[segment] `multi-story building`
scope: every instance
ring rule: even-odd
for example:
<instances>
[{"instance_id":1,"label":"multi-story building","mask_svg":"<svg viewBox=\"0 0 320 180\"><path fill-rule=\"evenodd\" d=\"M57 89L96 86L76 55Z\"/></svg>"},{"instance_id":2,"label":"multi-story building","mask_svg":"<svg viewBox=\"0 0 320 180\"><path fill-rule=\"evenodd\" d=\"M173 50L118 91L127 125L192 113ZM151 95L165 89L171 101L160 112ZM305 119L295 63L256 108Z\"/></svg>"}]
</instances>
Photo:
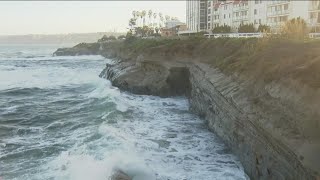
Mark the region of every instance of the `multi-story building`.
<instances>
[{"instance_id":1,"label":"multi-story building","mask_svg":"<svg viewBox=\"0 0 320 180\"><path fill-rule=\"evenodd\" d=\"M308 9L308 14L309 22L308 22L311 26L313 28L313 32L320 32L320 0L312 0L314 1L310 1Z\"/></svg>"},{"instance_id":2,"label":"multi-story building","mask_svg":"<svg viewBox=\"0 0 320 180\"><path fill-rule=\"evenodd\" d=\"M300 17L306 20L308 20L308 7L309 1L299 1L281 0L278 0L274 1L268 1L267 4L267 25L268 25L274 30L278 30L281 26L282 24L288 20L293 18Z\"/></svg>"},{"instance_id":3,"label":"multi-story building","mask_svg":"<svg viewBox=\"0 0 320 180\"><path fill-rule=\"evenodd\" d=\"M232 6L233 8L232 15L233 13L232 24L231 26L233 31L236 31L240 24L249 24L251 21L251 11L249 11L253 8L250 8L251 4L250 1L242 1L236 0L238 1L233 1Z\"/></svg>"},{"instance_id":4,"label":"multi-story building","mask_svg":"<svg viewBox=\"0 0 320 180\"><path fill-rule=\"evenodd\" d=\"M261 24L266 25L267 23L267 5L266 7L267 1L261 0L250 1L252 8L250 8L250 14L251 16L250 23L253 23L256 29Z\"/></svg>"},{"instance_id":5,"label":"multi-story building","mask_svg":"<svg viewBox=\"0 0 320 180\"><path fill-rule=\"evenodd\" d=\"M186 13L186 20L187 28L192 31L196 32L203 31L207 30L207 0L187 0Z\"/></svg>"},{"instance_id":6,"label":"multi-story building","mask_svg":"<svg viewBox=\"0 0 320 180\"><path fill-rule=\"evenodd\" d=\"M209 31L215 28L213 27L226 25L231 26L232 31L236 32L240 24L254 24L256 29L261 24L270 26L272 30L276 31L280 28L282 24L288 20L293 18L300 17L306 20L309 25L320 26L320 0L299 1L295 0L268 0L270 1L262 0L210 0L207 4L208 8L207 13L208 14L207 21L207 30Z\"/></svg>"}]
</instances>

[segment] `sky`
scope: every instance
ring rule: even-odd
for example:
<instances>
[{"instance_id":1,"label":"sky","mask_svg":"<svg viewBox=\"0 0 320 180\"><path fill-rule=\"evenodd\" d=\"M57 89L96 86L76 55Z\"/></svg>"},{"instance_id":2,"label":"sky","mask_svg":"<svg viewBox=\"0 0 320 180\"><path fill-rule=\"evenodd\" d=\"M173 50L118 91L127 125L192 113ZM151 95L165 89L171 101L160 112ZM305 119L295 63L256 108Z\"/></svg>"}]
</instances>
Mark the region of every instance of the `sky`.
<instances>
[{"instance_id":1,"label":"sky","mask_svg":"<svg viewBox=\"0 0 320 180\"><path fill-rule=\"evenodd\" d=\"M177 17L185 23L186 1L130 1L94 1L90 2L86 1L14 1L0 1L0 35L13 35L36 34L55 34L78 33L101 32L111 31L122 32L127 32L128 21L132 15L132 10L147 10L151 9L154 12L160 12L165 15L168 15L172 17Z\"/></svg>"}]
</instances>

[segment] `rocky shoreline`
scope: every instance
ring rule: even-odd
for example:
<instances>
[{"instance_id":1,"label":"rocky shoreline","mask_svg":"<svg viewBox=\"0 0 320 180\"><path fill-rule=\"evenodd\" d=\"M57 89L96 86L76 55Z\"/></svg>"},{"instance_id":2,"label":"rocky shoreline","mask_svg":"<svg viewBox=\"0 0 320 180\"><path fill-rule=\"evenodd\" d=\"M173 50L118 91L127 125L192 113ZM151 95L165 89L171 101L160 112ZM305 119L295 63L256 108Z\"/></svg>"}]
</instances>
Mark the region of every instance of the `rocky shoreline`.
<instances>
[{"instance_id":1,"label":"rocky shoreline","mask_svg":"<svg viewBox=\"0 0 320 180\"><path fill-rule=\"evenodd\" d=\"M130 48L123 46L108 44L100 44L99 50L88 54L98 54L114 59L113 64L108 64L99 76L110 80L113 85L123 90L138 94L156 95L164 97L169 96L184 95L188 97L190 104L190 110L205 119L210 129L223 139L239 158L247 174L253 179L319 179L320 165L319 127L319 102L311 101L310 97L318 101L320 96L318 86L312 87L307 84L295 84L297 79L292 77L286 79L282 78L269 80L269 76L250 77L257 69L263 68L252 62L256 69L229 69L242 60L234 63L230 52L222 53L220 61L230 58L231 65L208 63L208 57L214 56L219 57L217 44L210 46L206 44L198 49L184 42L178 45L150 47L140 50ZM230 48L235 55L242 57L242 49L234 51L233 45L226 40L225 42L214 42L224 46L220 48ZM87 54L89 52L76 49L68 50L56 55L79 54ZM275 54L274 58L280 59L283 55L276 56L275 47L271 46L269 50ZM268 50L262 50L257 56L263 58ZM211 48L216 48L216 52L206 52L207 45ZM289 55L291 59L295 58L294 53ZM200 46L204 44L209 42L201 42ZM318 52L315 57L320 57ZM315 127L310 126L311 122ZM79 50L79 53L73 53Z\"/></svg>"}]
</instances>

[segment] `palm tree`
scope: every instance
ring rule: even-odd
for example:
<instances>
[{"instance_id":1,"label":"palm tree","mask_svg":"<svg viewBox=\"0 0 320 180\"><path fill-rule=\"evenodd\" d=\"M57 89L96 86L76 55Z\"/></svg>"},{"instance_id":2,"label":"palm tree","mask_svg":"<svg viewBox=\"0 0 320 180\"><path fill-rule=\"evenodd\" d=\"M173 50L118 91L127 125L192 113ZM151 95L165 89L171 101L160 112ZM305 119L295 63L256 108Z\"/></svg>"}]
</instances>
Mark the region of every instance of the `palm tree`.
<instances>
[{"instance_id":1,"label":"palm tree","mask_svg":"<svg viewBox=\"0 0 320 180\"><path fill-rule=\"evenodd\" d=\"M144 9L141 13L141 18L143 18L143 26L145 26L145 21L146 11Z\"/></svg>"},{"instance_id":2,"label":"palm tree","mask_svg":"<svg viewBox=\"0 0 320 180\"><path fill-rule=\"evenodd\" d=\"M170 16L168 15L165 16L166 21L169 21L170 20Z\"/></svg>"},{"instance_id":3,"label":"palm tree","mask_svg":"<svg viewBox=\"0 0 320 180\"><path fill-rule=\"evenodd\" d=\"M156 24L155 22L157 18L157 13L153 13L153 25L155 28Z\"/></svg>"},{"instance_id":4,"label":"palm tree","mask_svg":"<svg viewBox=\"0 0 320 180\"><path fill-rule=\"evenodd\" d=\"M137 14L138 13L134 10L135 11L132 11L133 18L135 19Z\"/></svg>"},{"instance_id":5,"label":"palm tree","mask_svg":"<svg viewBox=\"0 0 320 180\"><path fill-rule=\"evenodd\" d=\"M137 21L138 17L141 17L141 12L140 11L136 11L136 19ZM138 26L141 26L141 20L139 24Z\"/></svg>"},{"instance_id":6,"label":"palm tree","mask_svg":"<svg viewBox=\"0 0 320 180\"><path fill-rule=\"evenodd\" d=\"M153 14L152 10L149 10L148 13L149 21L149 25L152 26L152 22L151 19Z\"/></svg>"},{"instance_id":7,"label":"palm tree","mask_svg":"<svg viewBox=\"0 0 320 180\"><path fill-rule=\"evenodd\" d=\"M160 24L159 22L160 26L162 26L163 23L164 25L164 17L162 15L160 18Z\"/></svg>"},{"instance_id":8,"label":"palm tree","mask_svg":"<svg viewBox=\"0 0 320 180\"><path fill-rule=\"evenodd\" d=\"M163 15L160 11L159 16L159 23L158 21L159 25L160 26L161 26L162 20L160 19L163 19Z\"/></svg>"},{"instance_id":9,"label":"palm tree","mask_svg":"<svg viewBox=\"0 0 320 180\"><path fill-rule=\"evenodd\" d=\"M132 17L129 21L129 22L130 29L134 29L133 28L136 24L134 17L133 19Z\"/></svg>"}]
</instances>

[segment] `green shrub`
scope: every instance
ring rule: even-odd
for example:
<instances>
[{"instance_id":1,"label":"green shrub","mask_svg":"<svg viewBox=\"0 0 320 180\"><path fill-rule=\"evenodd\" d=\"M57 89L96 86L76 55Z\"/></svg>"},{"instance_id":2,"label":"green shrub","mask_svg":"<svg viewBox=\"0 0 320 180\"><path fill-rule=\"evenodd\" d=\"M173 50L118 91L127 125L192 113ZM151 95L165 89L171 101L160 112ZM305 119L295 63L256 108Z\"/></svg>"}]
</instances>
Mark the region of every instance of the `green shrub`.
<instances>
[{"instance_id":1,"label":"green shrub","mask_svg":"<svg viewBox=\"0 0 320 180\"><path fill-rule=\"evenodd\" d=\"M255 31L254 25L252 23L250 24L240 24L239 29L238 27L238 32L241 33L254 33Z\"/></svg>"},{"instance_id":2,"label":"green shrub","mask_svg":"<svg viewBox=\"0 0 320 180\"><path fill-rule=\"evenodd\" d=\"M258 28L257 32L270 32L270 27L269 26L260 24Z\"/></svg>"},{"instance_id":3,"label":"green shrub","mask_svg":"<svg viewBox=\"0 0 320 180\"><path fill-rule=\"evenodd\" d=\"M212 33L230 33L231 31L231 27L227 25L222 25L224 26L219 26L215 27L212 31Z\"/></svg>"},{"instance_id":4,"label":"green shrub","mask_svg":"<svg viewBox=\"0 0 320 180\"><path fill-rule=\"evenodd\" d=\"M121 35L116 38L118 39L125 39L127 37L123 35Z\"/></svg>"}]
</instances>

